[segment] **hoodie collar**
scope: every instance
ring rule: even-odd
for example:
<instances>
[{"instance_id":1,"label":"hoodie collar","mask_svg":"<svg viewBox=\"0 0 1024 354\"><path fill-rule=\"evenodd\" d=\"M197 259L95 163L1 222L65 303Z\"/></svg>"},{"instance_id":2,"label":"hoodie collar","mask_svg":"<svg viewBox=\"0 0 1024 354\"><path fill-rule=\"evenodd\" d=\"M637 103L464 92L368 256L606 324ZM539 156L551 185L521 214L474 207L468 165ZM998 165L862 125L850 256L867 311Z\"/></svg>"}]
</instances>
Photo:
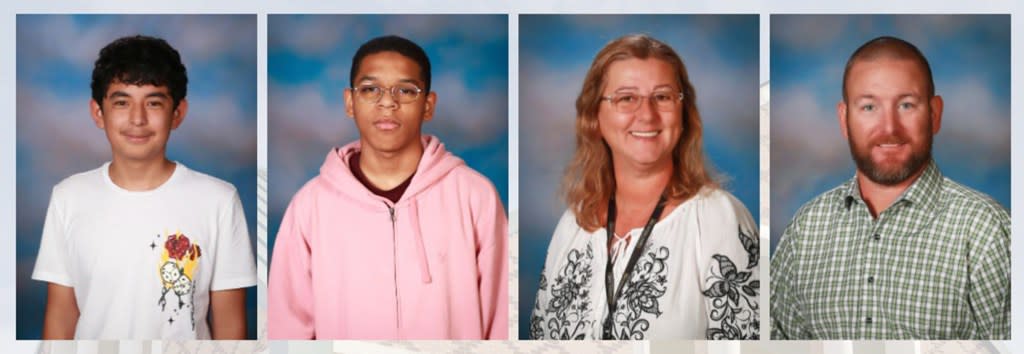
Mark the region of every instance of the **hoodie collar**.
<instances>
[{"instance_id":1,"label":"hoodie collar","mask_svg":"<svg viewBox=\"0 0 1024 354\"><path fill-rule=\"evenodd\" d=\"M395 205L400 205L404 204L440 181L455 168L464 164L462 160L446 150L444 145L437 137L430 135L422 135L421 140L423 147L423 153L418 164L417 169L408 188ZM358 201L364 202L372 207L379 207L381 201L387 200L374 194L361 183L352 173L348 164L350 155L362 149L361 142L358 140L339 148L334 148L328 153L320 170L320 178L336 191Z\"/></svg>"}]
</instances>

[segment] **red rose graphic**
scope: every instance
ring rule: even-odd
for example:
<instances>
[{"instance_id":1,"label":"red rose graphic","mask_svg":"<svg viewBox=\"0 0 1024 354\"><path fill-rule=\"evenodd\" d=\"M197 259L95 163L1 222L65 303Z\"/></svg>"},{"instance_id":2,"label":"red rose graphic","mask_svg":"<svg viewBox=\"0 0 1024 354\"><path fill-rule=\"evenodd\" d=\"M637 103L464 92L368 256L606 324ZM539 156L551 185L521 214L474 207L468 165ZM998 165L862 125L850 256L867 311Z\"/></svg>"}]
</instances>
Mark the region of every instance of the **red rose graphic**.
<instances>
[{"instance_id":1,"label":"red rose graphic","mask_svg":"<svg viewBox=\"0 0 1024 354\"><path fill-rule=\"evenodd\" d=\"M181 261L191 247L189 239L186 236L171 234L165 242L165 247L168 252L170 258Z\"/></svg>"}]
</instances>

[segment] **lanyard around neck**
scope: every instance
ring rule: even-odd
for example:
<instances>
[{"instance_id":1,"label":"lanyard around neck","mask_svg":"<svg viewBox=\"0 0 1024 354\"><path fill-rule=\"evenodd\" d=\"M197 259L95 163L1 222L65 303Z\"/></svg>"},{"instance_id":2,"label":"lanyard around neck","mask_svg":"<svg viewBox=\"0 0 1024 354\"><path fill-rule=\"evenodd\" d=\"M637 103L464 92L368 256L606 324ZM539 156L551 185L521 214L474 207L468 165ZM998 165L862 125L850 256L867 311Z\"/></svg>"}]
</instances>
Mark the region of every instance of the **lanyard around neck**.
<instances>
[{"instance_id":1,"label":"lanyard around neck","mask_svg":"<svg viewBox=\"0 0 1024 354\"><path fill-rule=\"evenodd\" d=\"M666 201L664 192L660 197L654 209L650 218L645 225L639 238L635 244L634 249L630 256L617 287L614 286L614 274L612 261L610 255L607 259L605 283L606 292L609 311L606 326L612 326L611 321L616 311L617 301L621 293L627 278L629 277L639 258L654 226L662 214ZM614 198L609 199L606 231L607 233L607 240L612 240L614 236L616 213L616 206ZM605 331L606 334L611 331Z\"/></svg>"}]
</instances>

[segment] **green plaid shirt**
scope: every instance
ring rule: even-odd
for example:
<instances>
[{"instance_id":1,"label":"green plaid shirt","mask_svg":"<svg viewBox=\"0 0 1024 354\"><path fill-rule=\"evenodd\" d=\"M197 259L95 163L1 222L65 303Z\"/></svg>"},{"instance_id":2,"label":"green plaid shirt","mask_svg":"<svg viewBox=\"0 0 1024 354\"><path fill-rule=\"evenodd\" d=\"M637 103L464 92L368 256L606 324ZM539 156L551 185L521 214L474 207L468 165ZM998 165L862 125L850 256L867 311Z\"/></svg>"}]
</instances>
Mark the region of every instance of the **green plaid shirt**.
<instances>
[{"instance_id":1,"label":"green plaid shirt","mask_svg":"<svg viewBox=\"0 0 1024 354\"><path fill-rule=\"evenodd\" d=\"M771 310L773 339L1010 339L1010 218L1007 210L989 197L943 177L932 161L918 180L874 220L860 194L856 178L819 196L802 207L784 233L771 263Z\"/></svg>"}]
</instances>

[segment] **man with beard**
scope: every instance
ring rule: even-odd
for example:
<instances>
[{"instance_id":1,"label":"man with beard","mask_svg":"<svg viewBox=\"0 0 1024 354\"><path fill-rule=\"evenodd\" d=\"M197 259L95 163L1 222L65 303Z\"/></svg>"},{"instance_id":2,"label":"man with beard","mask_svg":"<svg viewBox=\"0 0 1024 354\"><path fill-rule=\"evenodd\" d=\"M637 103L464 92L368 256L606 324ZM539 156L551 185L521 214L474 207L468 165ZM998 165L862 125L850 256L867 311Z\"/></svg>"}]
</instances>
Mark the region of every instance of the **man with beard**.
<instances>
[{"instance_id":1,"label":"man with beard","mask_svg":"<svg viewBox=\"0 0 1024 354\"><path fill-rule=\"evenodd\" d=\"M944 177L931 157L932 137L940 131L943 101L936 94L928 61L914 45L894 37L879 37L864 44L851 55L844 72L843 99L836 107L842 133L848 141L857 169L854 178L804 204L785 231L771 264L772 339L1010 339L1010 220L1008 211L991 198Z\"/></svg>"}]
</instances>

